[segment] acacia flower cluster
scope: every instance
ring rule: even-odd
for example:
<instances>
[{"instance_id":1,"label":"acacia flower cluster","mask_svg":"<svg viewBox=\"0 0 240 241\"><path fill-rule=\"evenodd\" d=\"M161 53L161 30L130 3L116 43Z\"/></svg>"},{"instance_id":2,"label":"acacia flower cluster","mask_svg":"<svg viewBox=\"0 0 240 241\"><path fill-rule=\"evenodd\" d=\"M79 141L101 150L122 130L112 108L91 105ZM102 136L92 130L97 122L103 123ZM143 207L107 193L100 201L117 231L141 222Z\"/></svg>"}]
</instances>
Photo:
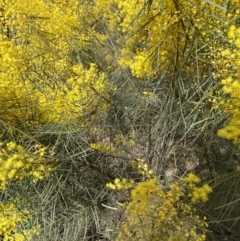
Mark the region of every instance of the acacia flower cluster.
<instances>
[{"instance_id":1,"label":"acacia flower cluster","mask_svg":"<svg viewBox=\"0 0 240 241\"><path fill-rule=\"evenodd\" d=\"M17 122L23 125L30 123L65 123L73 120L81 126L86 126L88 123L92 114L99 107L102 111L106 110L107 104L106 100L111 86L105 74L99 70L96 64L91 61L88 61L83 63L81 53L88 50L92 44L94 45L95 37L100 41L105 41L101 34L97 32L94 28L86 28L84 24L93 25L95 20L90 17L88 13L93 6L89 3L81 5L81 1L70 0L68 1L63 0L47 2L43 0L29 1L19 1L7 0L0 3L0 96L1 118L5 121L14 124Z\"/></svg>"},{"instance_id":2,"label":"acacia flower cluster","mask_svg":"<svg viewBox=\"0 0 240 241\"><path fill-rule=\"evenodd\" d=\"M25 178L29 178L33 182L37 182L37 181L47 177L56 169L57 161L53 156L53 152L46 157L46 149L39 145L35 145L31 150L27 150L22 146L12 141L5 143L0 143L0 192L6 192L8 187L11 182L19 182L25 179ZM34 236L39 234L40 227L38 226L27 229L22 227L23 224L28 222L32 218L30 212L25 209L18 209L19 206L24 206L18 201L16 201L16 196L15 198L11 198L5 201L0 201L0 236L3 241L20 241L31 240ZM17 203L18 207L15 204Z\"/></svg>"},{"instance_id":3,"label":"acacia flower cluster","mask_svg":"<svg viewBox=\"0 0 240 241\"><path fill-rule=\"evenodd\" d=\"M91 149L92 149L101 153L108 155L112 155L116 154L116 150L115 147L110 144L104 143L91 143L90 145Z\"/></svg>"},{"instance_id":4,"label":"acacia flower cluster","mask_svg":"<svg viewBox=\"0 0 240 241\"><path fill-rule=\"evenodd\" d=\"M108 183L105 185L109 188L115 190L113 189L122 190L127 190L133 187L134 183L134 180L132 179L129 180L125 178L119 179L120 178L116 178L114 181L114 183Z\"/></svg>"},{"instance_id":5,"label":"acacia flower cluster","mask_svg":"<svg viewBox=\"0 0 240 241\"><path fill-rule=\"evenodd\" d=\"M196 202L206 202L208 199L209 194L212 192L212 188L207 184L205 184L202 186L196 186L201 182L200 178L195 175L191 173L182 179L182 180L185 185L190 189L190 191L189 195L191 199L191 202L195 203Z\"/></svg>"},{"instance_id":6,"label":"acacia flower cluster","mask_svg":"<svg viewBox=\"0 0 240 241\"><path fill-rule=\"evenodd\" d=\"M163 73L167 70L173 73L179 68L184 68L183 71L189 74L196 72L196 67L194 63L191 59L195 58L195 53L194 41L197 41L197 48L200 55L201 52L201 61L198 62L198 69L204 69L209 63L212 56L209 53L213 52L225 45L224 39L218 37L220 32L224 32L239 12L239 1L235 0L231 1L227 6L223 0L217 0L213 2L201 0L190 1L184 0L180 2L172 0L151 1L151 4L143 0L135 0L130 2L126 0L105 1L99 0L96 3L96 8L103 10L103 20L108 28L108 32L112 39L117 39L114 43L117 49L119 50L117 55L118 63L122 68L129 68L134 76L142 80L146 79L149 80L153 77ZM189 63L184 66L183 63Z\"/></svg>"},{"instance_id":7,"label":"acacia flower cluster","mask_svg":"<svg viewBox=\"0 0 240 241\"><path fill-rule=\"evenodd\" d=\"M0 210L1 208L0 217L0 234L1 240L6 241L21 241L30 240L32 239L34 235L38 235L39 231L39 227L37 226L30 229L26 229L22 231L20 228L20 224L22 224L27 221L31 218L31 214L27 210L23 210L19 211L14 202L7 203L9 204L4 204L0 202Z\"/></svg>"},{"instance_id":8,"label":"acacia flower cluster","mask_svg":"<svg viewBox=\"0 0 240 241\"><path fill-rule=\"evenodd\" d=\"M119 156L128 155L128 151L134 146L135 142L135 131L128 131L130 132L124 135L121 133L116 133L112 141L108 138L101 138L102 132L101 134L101 130L98 130L95 135L99 141L98 141L94 143L90 143L90 148L95 151L97 151L103 154L114 156ZM102 140L102 141L99 140L103 139Z\"/></svg>"},{"instance_id":9,"label":"acacia flower cluster","mask_svg":"<svg viewBox=\"0 0 240 241\"><path fill-rule=\"evenodd\" d=\"M227 139L232 140L235 144L239 145L240 141L239 137L240 135L240 131L239 127L240 119L239 115L240 101L239 97L240 95L240 70L240 28L238 28L234 25L231 25L227 33L228 38L230 46L223 48L218 57L214 63L219 70L219 78L221 78L221 82L222 86L218 94L218 99L212 100L215 108L222 110L228 116L228 120L226 121L225 126L218 131L218 135Z\"/></svg>"},{"instance_id":10,"label":"acacia flower cluster","mask_svg":"<svg viewBox=\"0 0 240 241\"><path fill-rule=\"evenodd\" d=\"M50 157L46 160L45 153L45 148L37 145L35 148L35 151L26 151L23 146L19 145L14 142L9 142L5 144L0 143L0 190L6 190L7 186L10 181L21 181L28 176L34 182L48 176L55 170L57 162L54 158Z\"/></svg>"},{"instance_id":11,"label":"acacia flower cluster","mask_svg":"<svg viewBox=\"0 0 240 241\"><path fill-rule=\"evenodd\" d=\"M130 189L130 201L123 204L126 219L116 238L117 241L128 240L140 240L145 241L162 240L173 241L184 240L182 241L193 240L202 241L206 240L207 223L198 216L193 205L196 202L201 201L205 202L212 191L211 187L205 183L203 186L198 186L201 180L194 174L191 173L180 180L173 183L166 187L161 184L156 177L150 177L143 181L135 184L134 181L125 179L115 179L114 183L108 183L107 186L112 189ZM191 197L190 202L186 202L185 197L189 196Z\"/></svg>"},{"instance_id":12,"label":"acacia flower cluster","mask_svg":"<svg viewBox=\"0 0 240 241\"><path fill-rule=\"evenodd\" d=\"M151 178L153 175L153 170L149 168L149 166L145 160L141 158L131 161L131 165L133 169L137 170L137 172L143 176L145 178Z\"/></svg>"}]
</instances>

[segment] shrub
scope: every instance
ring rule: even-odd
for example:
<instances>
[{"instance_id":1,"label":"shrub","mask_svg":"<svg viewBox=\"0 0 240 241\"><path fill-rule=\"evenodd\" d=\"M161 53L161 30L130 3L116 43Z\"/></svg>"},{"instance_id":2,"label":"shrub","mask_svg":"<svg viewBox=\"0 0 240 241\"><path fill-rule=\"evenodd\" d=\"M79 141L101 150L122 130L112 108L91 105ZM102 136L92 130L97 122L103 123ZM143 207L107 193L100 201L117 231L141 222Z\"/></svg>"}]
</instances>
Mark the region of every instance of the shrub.
<instances>
[{"instance_id":1,"label":"shrub","mask_svg":"<svg viewBox=\"0 0 240 241\"><path fill-rule=\"evenodd\" d=\"M208 200L208 196L212 191L211 187L207 184L200 186L200 178L191 173L166 187L155 177L147 177L147 179L134 185L134 181L123 179L121 180L117 179L112 183L108 183L107 186L112 189L131 189L129 202L124 203L124 212L126 219L121 230L118 234L116 240L140 240L144 241L165 240L172 241L185 240L183 241L192 240L202 241L206 240L207 227L206 218L202 219L197 215L197 211L194 207L195 202L205 202ZM142 166L140 161L140 168L138 168L142 174Z\"/></svg>"}]
</instances>

